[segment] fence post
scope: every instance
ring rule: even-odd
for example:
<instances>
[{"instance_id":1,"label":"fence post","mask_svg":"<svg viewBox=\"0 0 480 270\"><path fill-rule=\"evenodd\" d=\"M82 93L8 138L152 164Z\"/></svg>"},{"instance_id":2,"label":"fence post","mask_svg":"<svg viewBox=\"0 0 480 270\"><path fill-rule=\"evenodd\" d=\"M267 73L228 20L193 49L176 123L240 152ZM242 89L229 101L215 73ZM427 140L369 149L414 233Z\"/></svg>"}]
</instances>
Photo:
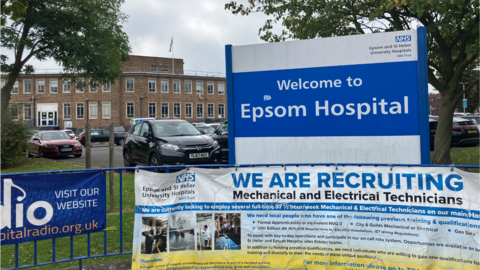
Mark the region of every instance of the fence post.
<instances>
[{"instance_id":1,"label":"fence post","mask_svg":"<svg viewBox=\"0 0 480 270\"><path fill-rule=\"evenodd\" d=\"M85 159L86 163L86 169L90 169L91 167L91 132L90 123L88 123L86 124L85 133L85 147L86 155Z\"/></svg>"},{"instance_id":2,"label":"fence post","mask_svg":"<svg viewBox=\"0 0 480 270\"><path fill-rule=\"evenodd\" d=\"M113 169L114 163L114 126L112 121L109 126L109 167ZM114 171L110 169L109 174L109 196L110 212L114 212ZM121 210L121 205L120 208Z\"/></svg>"}]
</instances>

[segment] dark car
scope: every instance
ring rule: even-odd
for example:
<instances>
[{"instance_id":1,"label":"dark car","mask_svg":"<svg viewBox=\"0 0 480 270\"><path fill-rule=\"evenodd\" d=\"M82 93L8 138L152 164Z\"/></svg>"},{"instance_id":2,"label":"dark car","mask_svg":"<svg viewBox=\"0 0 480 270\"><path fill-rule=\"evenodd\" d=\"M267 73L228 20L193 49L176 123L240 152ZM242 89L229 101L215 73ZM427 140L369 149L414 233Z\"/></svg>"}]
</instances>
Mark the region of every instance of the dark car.
<instances>
[{"instance_id":1,"label":"dark car","mask_svg":"<svg viewBox=\"0 0 480 270\"><path fill-rule=\"evenodd\" d=\"M479 131L477 127L474 122L467 119L459 118L455 117L453 118L452 137L451 146L475 146L479 144L480 140L480 136ZM430 131L430 147L432 151L434 148L434 141L436 133L438 122L438 117L430 117L429 123Z\"/></svg>"},{"instance_id":2,"label":"dark car","mask_svg":"<svg viewBox=\"0 0 480 270\"><path fill-rule=\"evenodd\" d=\"M229 157L228 136L228 121L226 121L218 127L214 132L214 133L210 135L213 139L217 141L220 146L221 150L221 154L222 158L221 157L222 163L228 164L229 162Z\"/></svg>"},{"instance_id":3,"label":"dark car","mask_svg":"<svg viewBox=\"0 0 480 270\"><path fill-rule=\"evenodd\" d=\"M27 156L30 157L34 156L43 157L54 157L72 155L79 158L82 154L82 147L80 142L70 137L70 135L63 131L36 131L28 142Z\"/></svg>"},{"instance_id":4,"label":"dark car","mask_svg":"<svg viewBox=\"0 0 480 270\"><path fill-rule=\"evenodd\" d=\"M213 134L215 130L212 126L208 125L203 125L199 126L196 126L197 130L198 130L203 134L208 134L206 135Z\"/></svg>"},{"instance_id":5,"label":"dark car","mask_svg":"<svg viewBox=\"0 0 480 270\"><path fill-rule=\"evenodd\" d=\"M114 140L115 144L122 146L124 145L126 135L128 134L127 130L122 126L115 126L114 129Z\"/></svg>"},{"instance_id":6,"label":"dark car","mask_svg":"<svg viewBox=\"0 0 480 270\"><path fill-rule=\"evenodd\" d=\"M131 167L138 164L150 166L167 165L202 164L212 164L220 162L220 149L218 143L210 137L202 134L189 122L182 120L149 120L138 123L130 131L127 136L123 149L124 163L126 167Z\"/></svg>"}]
</instances>

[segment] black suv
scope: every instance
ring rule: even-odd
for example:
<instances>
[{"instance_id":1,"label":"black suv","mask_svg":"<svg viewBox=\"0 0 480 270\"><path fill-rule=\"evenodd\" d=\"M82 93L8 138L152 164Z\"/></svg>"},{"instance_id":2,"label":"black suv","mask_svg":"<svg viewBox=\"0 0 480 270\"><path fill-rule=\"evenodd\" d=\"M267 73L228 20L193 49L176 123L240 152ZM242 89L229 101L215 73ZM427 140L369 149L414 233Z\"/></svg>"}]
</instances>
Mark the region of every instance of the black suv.
<instances>
[{"instance_id":1,"label":"black suv","mask_svg":"<svg viewBox=\"0 0 480 270\"><path fill-rule=\"evenodd\" d=\"M229 153L228 134L228 121L226 121L218 127L214 132L214 133L209 135L219 143L221 150L221 154L222 158L221 159L221 163L225 163L228 164L229 162Z\"/></svg>"},{"instance_id":2,"label":"black suv","mask_svg":"<svg viewBox=\"0 0 480 270\"><path fill-rule=\"evenodd\" d=\"M149 166L170 165L199 164L212 164L219 163L221 159L221 155L220 148L217 141L208 136L202 134L192 125L188 122L183 120L149 120L138 123L130 131L127 136L123 149L124 163L126 167L130 167L140 164Z\"/></svg>"}]
</instances>

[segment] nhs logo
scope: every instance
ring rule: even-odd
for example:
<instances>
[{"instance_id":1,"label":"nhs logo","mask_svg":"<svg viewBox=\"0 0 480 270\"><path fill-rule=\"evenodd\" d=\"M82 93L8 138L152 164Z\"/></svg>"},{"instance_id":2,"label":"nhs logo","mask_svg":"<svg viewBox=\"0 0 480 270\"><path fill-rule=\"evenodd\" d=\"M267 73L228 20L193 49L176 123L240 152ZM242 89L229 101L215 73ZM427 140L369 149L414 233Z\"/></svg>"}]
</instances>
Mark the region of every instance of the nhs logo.
<instances>
[{"instance_id":1,"label":"nhs logo","mask_svg":"<svg viewBox=\"0 0 480 270\"><path fill-rule=\"evenodd\" d=\"M411 41L411 35L405 35L403 36L396 36L395 38L395 42L407 42Z\"/></svg>"},{"instance_id":2,"label":"nhs logo","mask_svg":"<svg viewBox=\"0 0 480 270\"><path fill-rule=\"evenodd\" d=\"M195 173L185 173L176 177L176 183L187 182L194 182L195 180Z\"/></svg>"}]
</instances>

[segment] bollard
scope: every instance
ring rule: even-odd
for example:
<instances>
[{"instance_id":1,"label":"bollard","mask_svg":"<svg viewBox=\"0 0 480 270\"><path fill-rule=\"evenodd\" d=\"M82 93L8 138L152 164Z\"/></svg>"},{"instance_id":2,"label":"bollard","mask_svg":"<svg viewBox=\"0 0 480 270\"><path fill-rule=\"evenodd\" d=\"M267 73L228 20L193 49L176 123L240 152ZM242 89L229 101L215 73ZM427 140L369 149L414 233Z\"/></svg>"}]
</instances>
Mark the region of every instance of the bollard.
<instances>
[{"instance_id":1,"label":"bollard","mask_svg":"<svg viewBox=\"0 0 480 270\"><path fill-rule=\"evenodd\" d=\"M86 164L86 169L90 169L91 167L91 132L90 123L88 123L86 124L85 133L85 150L86 154L85 158Z\"/></svg>"},{"instance_id":2,"label":"bollard","mask_svg":"<svg viewBox=\"0 0 480 270\"><path fill-rule=\"evenodd\" d=\"M109 128L109 168L113 168L114 166L114 127L113 123L110 123ZM114 172L113 170L109 172L109 202L110 208L109 206L109 211L112 212L114 211Z\"/></svg>"}]
</instances>

